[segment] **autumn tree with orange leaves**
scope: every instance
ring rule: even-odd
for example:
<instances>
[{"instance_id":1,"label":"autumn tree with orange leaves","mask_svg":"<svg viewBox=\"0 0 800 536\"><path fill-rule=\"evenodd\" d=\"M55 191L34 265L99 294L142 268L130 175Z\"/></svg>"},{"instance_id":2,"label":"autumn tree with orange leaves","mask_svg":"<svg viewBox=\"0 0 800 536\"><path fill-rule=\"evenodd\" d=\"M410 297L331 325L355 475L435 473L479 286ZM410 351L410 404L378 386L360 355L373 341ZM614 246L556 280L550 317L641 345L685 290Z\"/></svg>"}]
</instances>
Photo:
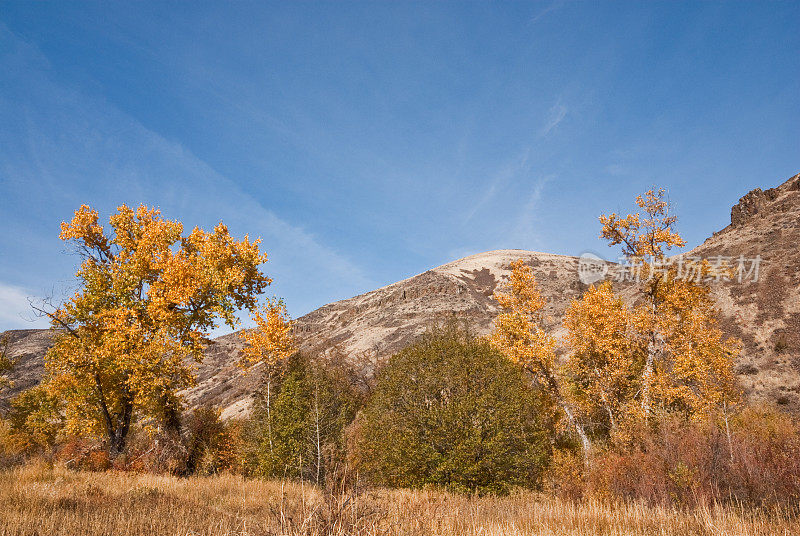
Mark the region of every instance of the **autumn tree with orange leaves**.
<instances>
[{"instance_id":1,"label":"autumn tree with orange leaves","mask_svg":"<svg viewBox=\"0 0 800 536\"><path fill-rule=\"evenodd\" d=\"M607 282L590 286L581 299L573 301L566 311L563 323L567 330L566 343L572 352L565 366L570 382L570 392L576 406L587 421L594 423L592 433L608 436L613 433L630 412L638 386L637 378L643 361L643 350L637 340L631 337L631 317L627 305L614 294L611 284Z\"/></svg>"},{"instance_id":2,"label":"autumn tree with orange leaves","mask_svg":"<svg viewBox=\"0 0 800 536\"><path fill-rule=\"evenodd\" d=\"M272 281L259 270L268 257L259 251L259 240L236 240L221 222L210 233L197 228L185 235L182 223L164 219L158 210L142 205L135 209L123 205L110 217L108 230L99 223L98 212L83 204L70 222L62 223L60 238L74 245L83 260L77 275L80 286L74 296L52 311L39 308L59 331L54 345L46 354L47 388L64 401L68 430L93 433L105 437L110 455L122 453L132 424L139 416L161 416L169 406L179 406L177 391L194 383L191 361L200 361L209 333L221 321L234 328L238 309L254 309L258 296Z\"/></svg>"},{"instance_id":3,"label":"autumn tree with orange leaves","mask_svg":"<svg viewBox=\"0 0 800 536\"><path fill-rule=\"evenodd\" d=\"M494 296L504 311L495 319L495 326L490 339L493 345L501 351L507 358L523 367L543 389L551 395L564 414L569 424L580 439L586 464L592 449L590 439L576 415L561 386L558 371L558 365L555 352L556 340L544 327L542 310L546 303L542 296L531 268L520 259L511 264L511 273L507 293L496 293Z\"/></svg>"},{"instance_id":4,"label":"autumn tree with orange leaves","mask_svg":"<svg viewBox=\"0 0 800 536\"><path fill-rule=\"evenodd\" d=\"M563 322L568 331L567 341L572 350L569 364L584 411L606 413L611 432L621 418L639 419L646 423L655 411L680 413L690 418L708 417L737 399L732 357L739 353L740 343L734 339L724 339L718 324L717 312L704 279L709 269L707 262L696 266L698 277L682 277L676 264L665 255L670 248L684 246L685 242L674 229L676 219L662 190L650 190L635 200L644 214L636 213L622 218L616 214L601 215L602 238L606 238L611 246L621 245L627 270L637 270L639 299L630 307L614 295L609 283L591 287L581 300L573 301Z\"/></svg>"}]
</instances>

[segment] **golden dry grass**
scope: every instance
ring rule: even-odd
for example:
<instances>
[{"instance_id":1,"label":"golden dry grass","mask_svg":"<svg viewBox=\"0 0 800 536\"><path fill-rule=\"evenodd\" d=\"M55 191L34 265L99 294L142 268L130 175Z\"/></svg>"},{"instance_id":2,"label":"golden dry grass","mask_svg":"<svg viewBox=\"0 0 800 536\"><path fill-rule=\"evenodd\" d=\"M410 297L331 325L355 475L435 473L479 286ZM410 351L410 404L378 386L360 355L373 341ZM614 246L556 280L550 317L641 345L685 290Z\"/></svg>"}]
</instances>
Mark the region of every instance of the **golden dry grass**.
<instances>
[{"instance_id":1,"label":"golden dry grass","mask_svg":"<svg viewBox=\"0 0 800 536\"><path fill-rule=\"evenodd\" d=\"M505 497L472 498L444 493L380 490L356 496L344 494L332 498L305 484L247 479L230 475L188 479L119 472L89 473L42 466L29 466L0 472L0 535L138 535L145 536L168 535L395 535L490 536L501 535L779 535L800 534L800 520L787 512L749 513L727 508L714 508L685 512L635 505L610 506L597 502L570 503L530 493L520 493Z\"/></svg>"}]
</instances>

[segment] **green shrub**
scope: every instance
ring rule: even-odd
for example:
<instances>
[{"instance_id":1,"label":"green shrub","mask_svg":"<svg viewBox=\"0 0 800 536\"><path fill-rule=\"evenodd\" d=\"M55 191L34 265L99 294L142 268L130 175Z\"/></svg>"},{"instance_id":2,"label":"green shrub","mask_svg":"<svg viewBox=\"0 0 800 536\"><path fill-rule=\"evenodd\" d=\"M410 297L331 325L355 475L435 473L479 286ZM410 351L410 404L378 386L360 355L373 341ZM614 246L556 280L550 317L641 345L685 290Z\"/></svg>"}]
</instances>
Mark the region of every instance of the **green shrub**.
<instances>
[{"instance_id":1,"label":"green shrub","mask_svg":"<svg viewBox=\"0 0 800 536\"><path fill-rule=\"evenodd\" d=\"M356 425L353 457L358 469L376 483L398 487L439 486L458 491L475 492L504 492L515 486L538 487L549 456L549 436L541 416L546 414L543 403L521 370L507 360L485 340L477 339L455 326L433 329L423 336L420 341L395 355L378 374L375 389Z\"/></svg>"},{"instance_id":2,"label":"green shrub","mask_svg":"<svg viewBox=\"0 0 800 536\"><path fill-rule=\"evenodd\" d=\"M288 362L281 376L272 383L269 401L262 392L244 433L247 472L273 477L299 477L321 483L333 466L342 462L345 456L344 430L354 418L364 398L356 387L350 371L343 363L320 359L312 359L297 353Z\"/></svg>"}]
</instances>

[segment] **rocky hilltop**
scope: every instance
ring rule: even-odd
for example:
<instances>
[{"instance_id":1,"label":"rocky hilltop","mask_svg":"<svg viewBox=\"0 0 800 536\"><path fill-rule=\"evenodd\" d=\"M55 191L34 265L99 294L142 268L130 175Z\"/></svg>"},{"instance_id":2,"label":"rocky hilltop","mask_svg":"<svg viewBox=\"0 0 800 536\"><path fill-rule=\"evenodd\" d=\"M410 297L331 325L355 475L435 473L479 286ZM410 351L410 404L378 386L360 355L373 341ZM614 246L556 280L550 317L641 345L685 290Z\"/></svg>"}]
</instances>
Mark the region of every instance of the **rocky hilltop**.
<instances>
[{"instance_id":1,"label":"rocky hilltop","mask_svg":"<svg viewBox=\"0 0 800 536\"><path fill-rule=\"evenodd\" d=\"M735 279L712 286L715 299L723 318L723 326L726 332L741 339L745 346L737 366L743 387L751 399L772 401L800 413L800 173L777 187L766 190L756 189L743 196L731 211L731 224L708 239L688 254L712 260L720 256L731 258L734 263L741 256L750 259L760 258L757 281L741 284Z\"/></svg>"},{"instance_id":2,"label":"rocky hilltop","mask_svg":"<svg viewBox=\"0 0 800 536\"><path fill-rule=\"evenodd\" d=\"M499 250L466 257L356 297L329 304L297 319L295 330L302 350L322 354L338 348L339 355L368 356L379 361L407 345L432 324L452 317L469 323L477 333L487 333L498 310L491 294L508 278L510 262L520 258L532 266L548 302L546 313L555 335L563 333L559 323L570 300L579 297L586 287L578 277L579 258L520 250ZM768 400L800 412L800 226L800 174L778 187L763 191L759 188L745 195L731 211L731 223L686 255L704 257L761 258L759 281L742 283L734 280L713 284L713 292L722 315L725 332L744 341L744 350L736 365L747 395L756 400ZM215 339L208 349L203 363L197 367L197 385L184 392L188 405L213 404L222 408L226 418L246 413L259 376L257 370L245 375L236 364L242 343L236 333ZM42 373L42 357L50 342L47 330L11 331L11 354L18 359L14 389L5 396L35 384ZM617 288L628 296L630 288Z\"/></svg>"}]
</instances>

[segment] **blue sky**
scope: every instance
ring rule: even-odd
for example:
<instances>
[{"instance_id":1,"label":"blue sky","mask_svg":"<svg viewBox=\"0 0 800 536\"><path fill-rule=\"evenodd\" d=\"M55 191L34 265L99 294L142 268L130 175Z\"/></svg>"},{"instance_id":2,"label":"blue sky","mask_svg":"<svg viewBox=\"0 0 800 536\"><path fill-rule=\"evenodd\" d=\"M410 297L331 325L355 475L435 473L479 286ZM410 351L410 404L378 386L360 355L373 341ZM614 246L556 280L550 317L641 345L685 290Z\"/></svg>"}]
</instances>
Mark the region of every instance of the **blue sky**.
<instances>
[{"instance_id":1,"label":"blue sky","mask_svg":"<svg viewBox=\"0 0 800 536\"><path fill-rule=\"evenodd\" d=\"M264 270L276 280L269 292L285 297L295 317L329 302L376 288L472 253L507 247L577 255L589 249L616 256L598 240L598 213L630 210L633 196L656 184L668 188L690 248L728 223L730 206L752 187L770 187L800 171L800 56L798 3L588 3L568 2L502 3L148 3L6 2L0 2L0 325L0 329L31 327L26 297L61 293L72 287L77 260L58 240L58 227L82 202L98 208L105 217L119 204L149 203L189 226L226 222L236 235L261 236L270 259Z\"/></svg>"}]
</instances>

